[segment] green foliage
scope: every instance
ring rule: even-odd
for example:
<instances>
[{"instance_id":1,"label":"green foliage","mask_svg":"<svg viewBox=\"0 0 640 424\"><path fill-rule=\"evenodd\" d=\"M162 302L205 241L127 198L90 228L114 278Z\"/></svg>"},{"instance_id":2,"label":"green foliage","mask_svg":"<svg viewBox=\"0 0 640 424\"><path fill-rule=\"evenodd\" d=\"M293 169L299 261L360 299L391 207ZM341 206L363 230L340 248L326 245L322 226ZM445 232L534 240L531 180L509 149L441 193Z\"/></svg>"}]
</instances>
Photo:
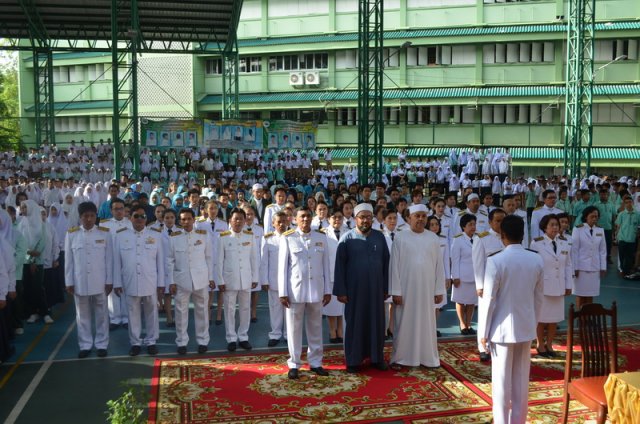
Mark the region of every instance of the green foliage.
<instances>
[{"instance_id":1,"label":"green foliage","mask_svg":"<svg viewBox=\"0 0 640 424\"><path fill-rule=\"evenodd\" d=\"M17 70L12 67L2 67L0 70L0 150L18 150L21 144L20 115L18 97L18 83Z\"/></svg>"},{"instance_id":2,"label":"green foliage","mask_svg":"<svg viewBox=\"0 0 640 424\"><path fill-rule=\"evenodd\" d=\"M107 401L108 411L104 412L107 416L108 420L111 424L142 424L146 422L145 411L149 398L147 386L141 383L137 385L133 385L129 383L125 383L126 390L118 399Z\"/></svg>"}]
</instances>

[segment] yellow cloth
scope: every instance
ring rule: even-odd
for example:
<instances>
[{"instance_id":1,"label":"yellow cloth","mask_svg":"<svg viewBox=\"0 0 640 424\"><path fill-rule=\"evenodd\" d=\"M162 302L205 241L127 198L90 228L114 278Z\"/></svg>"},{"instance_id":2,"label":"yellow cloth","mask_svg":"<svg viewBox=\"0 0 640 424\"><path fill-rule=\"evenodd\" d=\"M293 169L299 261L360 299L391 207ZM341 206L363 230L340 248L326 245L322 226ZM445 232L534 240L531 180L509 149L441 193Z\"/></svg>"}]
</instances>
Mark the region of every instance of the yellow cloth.
<instances>
[{"instance_id":1,"label":"yellow cloth","mask_svg":"<svg viewBox=\"0 0 640 424\"><path fill-rule=\"evenodd\" d=\"M640 372L630 372L624 373L610 374L605 384L604 388L607 401L609 417L612 424L636 424L640 423Z\"/></svg>"}]
</instances>

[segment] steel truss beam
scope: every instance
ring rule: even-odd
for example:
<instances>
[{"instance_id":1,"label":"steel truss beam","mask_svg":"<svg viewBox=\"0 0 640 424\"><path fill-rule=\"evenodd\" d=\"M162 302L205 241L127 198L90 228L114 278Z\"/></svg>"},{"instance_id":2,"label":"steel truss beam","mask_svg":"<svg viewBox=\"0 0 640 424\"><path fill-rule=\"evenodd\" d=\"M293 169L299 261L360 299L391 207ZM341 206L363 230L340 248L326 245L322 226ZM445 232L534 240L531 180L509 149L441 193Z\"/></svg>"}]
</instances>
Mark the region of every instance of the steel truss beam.
<instances>
[{"instance_id":1,"label":"steel truss beam","mask_svg":"<svg viewBox=\"0 0 640 424\"><path fill-rule=\"evenodd\" d=\"M239 89L238 85L239 71L239 57L237 48L235 48L231 51L225 51L222 58L223 64L223 82L222 105L222 119L235 119L239 117Z\"/></svg>"},{"instance_id":2,"label":"steel truss beam","mask_svg":"<svg viewBox=\"0 0 640 424\"><path fill-rule=\"evenodd\" d=\"M564 143L565 147L564 166L564 173L572 177L582 178L591 173L592 121L593 83L594 72L595 0L570 0L568 6L567 43L567 57Z\"/></svg>"},{"instance_id":3,"label":"steel truss beam","mask_svg":"<svg viewBox=\"0 0 640 424\"><path fill-rule=\"evenodd\" d=\"M382 149L384 144L383 109L383 20L384 0L359 0L359 38L358 113L358 166L359 180L361 184L368 183L370 176L370 167L374 181L380 181L382 172Z\"/></svg>"}]
</instances>

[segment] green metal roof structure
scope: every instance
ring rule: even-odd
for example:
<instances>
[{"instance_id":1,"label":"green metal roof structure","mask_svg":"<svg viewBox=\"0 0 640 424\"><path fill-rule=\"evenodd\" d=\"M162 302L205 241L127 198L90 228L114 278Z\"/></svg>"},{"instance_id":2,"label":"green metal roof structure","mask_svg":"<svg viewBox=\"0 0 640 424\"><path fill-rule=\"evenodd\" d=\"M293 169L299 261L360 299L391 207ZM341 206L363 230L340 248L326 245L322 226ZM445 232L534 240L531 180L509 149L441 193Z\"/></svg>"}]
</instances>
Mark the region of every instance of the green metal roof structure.
<instances>
[{"instance_id":1,"label":"green metal roof structure","mask_svg":"<svg viewBox=\"0 0 640 424\"><path fill-rule=\"evenodd\" d=\"M109 100L96 100L94 101L88 101L66 102L58 102L54 103L53 107L55 111L69 110L92 109L109 109L113 106L113 102ZM30 112L35 111L35 106L30 106L24 109ZM120 100L120 104L123 105L125 100Z\"/></svg>"}]
</instances>

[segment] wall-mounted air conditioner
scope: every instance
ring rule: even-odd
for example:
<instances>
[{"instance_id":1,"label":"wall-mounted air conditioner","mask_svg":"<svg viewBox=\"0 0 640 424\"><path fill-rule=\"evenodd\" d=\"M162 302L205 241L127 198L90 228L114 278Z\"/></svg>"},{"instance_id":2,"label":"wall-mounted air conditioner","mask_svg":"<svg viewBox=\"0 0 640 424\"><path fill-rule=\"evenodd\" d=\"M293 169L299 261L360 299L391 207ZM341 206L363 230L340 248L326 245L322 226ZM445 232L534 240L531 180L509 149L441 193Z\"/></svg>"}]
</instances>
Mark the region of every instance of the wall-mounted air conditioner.
<instances>
[{"instance_id":1,"label":"wall-mounted air conditioner","mask_svg":"<svg viewBox=\"0 0 640 424\"><path fill-rule=\"evenodd\" d=\"M289 84L292 86L301 86L305 84L304 80L304 76L302 72L290 72L289 77Z\"/></svg>"},{"instance_id":2,"label":"wall-mounted air conditioner","mask_svg":"<svg viewBox=\"0 0 640 424\"><path fill-rule=\"evenodd\" d=\"M320 77L319 72L315 71L310 71L312 72L306 72L305 75L305 84L314 86L320 84Z\"/></svg>"}]
</instances>

